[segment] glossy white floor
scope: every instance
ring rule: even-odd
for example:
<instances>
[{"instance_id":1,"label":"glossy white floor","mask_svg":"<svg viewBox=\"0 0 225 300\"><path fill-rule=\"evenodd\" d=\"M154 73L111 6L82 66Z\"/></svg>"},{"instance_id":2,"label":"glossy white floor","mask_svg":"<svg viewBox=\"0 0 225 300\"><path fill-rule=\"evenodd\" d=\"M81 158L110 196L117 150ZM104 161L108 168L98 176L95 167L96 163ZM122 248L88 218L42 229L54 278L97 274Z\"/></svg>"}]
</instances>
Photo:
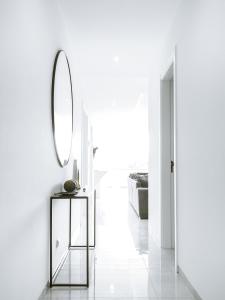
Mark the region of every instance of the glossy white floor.
<instances>
[{"instance_id":1,"label":"glossy white floor","mask_svg":"<svg viewBox=\"0 0 225 300\"><path fill-rule=\"evenodd\" d=\"M53 288L48 290L41 300L91 299L102 300L109 299L122 300L133 299L139 300L154 299L162 299L166 300L179 299L184 299L189 300L194 298L180 276L175 273L174 268L174 255L173 251L158 249L151 240L148 243L148 222L144 220L139 220L128 202L127 188L109 188L104 190L97 202L97 243L96 250L92 252L90 282L90 287L87 289L63 288Z\"/></svg>"}]
</instances>

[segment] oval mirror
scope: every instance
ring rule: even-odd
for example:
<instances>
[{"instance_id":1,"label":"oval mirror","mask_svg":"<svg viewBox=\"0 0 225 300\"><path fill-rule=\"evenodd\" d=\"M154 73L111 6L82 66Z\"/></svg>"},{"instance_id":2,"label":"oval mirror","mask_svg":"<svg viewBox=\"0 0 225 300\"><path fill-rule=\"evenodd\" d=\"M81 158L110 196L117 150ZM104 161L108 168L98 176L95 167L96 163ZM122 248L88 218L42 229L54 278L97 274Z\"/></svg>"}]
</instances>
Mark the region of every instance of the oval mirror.
<instances>
[{"instance_id":1,"label":"oval mirror","mask_svg":"<svg viewBox=\"0 0 225 300\"><path fill-rule=\"evenodd\" d=\"M73 133L73 96L71 74L68 60L66 55L64 51L60 49L57 53L54 64L52 84L52 122L54 138L55 146L56 153L58 161L61 167L64 167L69 161L70 154L71 150Z\"/></svg>"}]
</instances>

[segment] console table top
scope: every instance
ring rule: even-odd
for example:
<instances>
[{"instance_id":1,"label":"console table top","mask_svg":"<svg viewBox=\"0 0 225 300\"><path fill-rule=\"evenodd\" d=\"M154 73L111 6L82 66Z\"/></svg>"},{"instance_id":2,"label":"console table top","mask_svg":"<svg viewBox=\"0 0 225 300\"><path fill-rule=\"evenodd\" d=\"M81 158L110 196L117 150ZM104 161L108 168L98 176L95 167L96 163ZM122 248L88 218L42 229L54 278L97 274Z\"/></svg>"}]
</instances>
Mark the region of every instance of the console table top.
<instances>
[{"instance_id":1,"label":"console table top","mask_svg":"<svg viewBox=\"0 0 225 300\"><path fill-rule=\"evenodd\" d=\"M83 191L83 189L81 189L77 194L69 193L57 194L59 193L52 194L50 197L50 199L74 199L79 198L79 199L83 198L85 199L89 197L91 193L91 192L87 190Z\"/></svg>"}]
</instances>

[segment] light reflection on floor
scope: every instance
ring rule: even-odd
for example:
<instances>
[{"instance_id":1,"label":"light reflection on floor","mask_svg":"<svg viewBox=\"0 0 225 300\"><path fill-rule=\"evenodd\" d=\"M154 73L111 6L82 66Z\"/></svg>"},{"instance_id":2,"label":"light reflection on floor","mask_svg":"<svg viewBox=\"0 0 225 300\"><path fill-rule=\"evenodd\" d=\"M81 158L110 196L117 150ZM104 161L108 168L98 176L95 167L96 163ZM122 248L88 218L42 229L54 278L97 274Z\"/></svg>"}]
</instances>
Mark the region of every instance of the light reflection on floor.
<instances>
[{"instance_id":1,"label":"light reflection on floor","mask_svg":"<svg viewBox=\"0 0 225 300\"><path fill-rule=\"evenodd\" d=\"M90 269L90 287L87 289L63 288L53 288L48 290L41 300L92 299L100 300L109 299L137 299L141 300L150 299L184 299L189 300L194 298L180 277L174 273L174 264L173 251L167 250L161 250L155 246L153 242L148 241L148 221L139 219L128 202L128 191L124 188L105 188L101 193L101 198L97 200L97 243L95 251L92 251ZM84 274L81 270L79 279L84 279ZM75 278L79 275L75 274Z\"/></svg>"}]
</instances>

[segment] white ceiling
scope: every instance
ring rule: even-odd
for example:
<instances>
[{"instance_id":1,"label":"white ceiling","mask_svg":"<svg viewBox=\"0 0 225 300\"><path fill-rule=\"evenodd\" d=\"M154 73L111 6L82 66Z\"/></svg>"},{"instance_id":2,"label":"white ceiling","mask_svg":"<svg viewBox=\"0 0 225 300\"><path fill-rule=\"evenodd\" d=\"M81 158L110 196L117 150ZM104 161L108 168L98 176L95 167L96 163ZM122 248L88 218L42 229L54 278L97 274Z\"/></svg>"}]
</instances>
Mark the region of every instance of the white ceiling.
<instances>
[{"instance_id":1,"label":"white ceiling","mask_svg":"<svg viewBox=\"0 0 225 300\"><path fill-rule=\"evenodd\" d=\"M76 72L80 93L90 113L113 109L124 110L129 109L135 105L140 94L147 94L147 80L151 67L151 58L159 49L171 25L179 4L182 0L60 0L68 28L72 38L73 48L73 58L76 68ZM114 61L115 56L119 56L119 62Z\"/></svg>"}]
</instances>

